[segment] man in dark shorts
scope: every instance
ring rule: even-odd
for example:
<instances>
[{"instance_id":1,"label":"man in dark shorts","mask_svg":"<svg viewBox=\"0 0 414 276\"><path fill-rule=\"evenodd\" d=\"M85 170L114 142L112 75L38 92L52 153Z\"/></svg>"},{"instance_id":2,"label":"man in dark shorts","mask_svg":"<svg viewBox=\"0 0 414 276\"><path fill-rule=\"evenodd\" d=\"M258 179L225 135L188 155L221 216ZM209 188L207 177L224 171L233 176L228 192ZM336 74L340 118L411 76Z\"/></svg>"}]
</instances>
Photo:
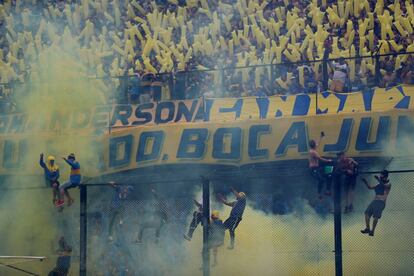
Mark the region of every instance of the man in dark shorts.
<instances>
[{"instance_id":1,"label":"man in dark shorts","mask_svg":"<svg viewBox=\"0 0 414 276\"><path fill-rule=\"evenodd\" d=\"M192 220L187 234L184 234L184 238L189 241L191 241L193 234L198 225L198 224L202 223L202 219L203 209L202 204L198 202L195 200L193 200L195 205L197 206L197 210L195 211L194 211Z\"/></svg>"},{"instance_id":2,"label":"man in dark shorts","mask_svg":"<svg viewBox=\"0 0 414 276\"><path fill-rule=\"evenodd\" d=\"M375 229L385 207L387 197L388 197L391 188L391 184L389 183L388 176L388 172L389 171L385 170L381 172L380 176L375 176L378 182L378 184L374 186L369 185L366 179L362 179L362 180L368 188L375 191L375 196L374 200L370 203L365 212L365 216L366 228L360 231L364 234L369 234L369 236L374 236ZM370 219L372 215L373 221L372 229L370 229Z\"/></svg>"},{"instance_id":3,"label":"man in dark shorts","mask_svg":"<svg viewBox=\"0 0 414 276\"><path fill-rule=\"evenodd\" d=\"M233 193L236 197L236 201L231 202L227 202L222 195L218 194L218 198L222 203L231 207L232 207L232 209L229 217L224 223L224 227L229 230L230 234L230 245L227 249L234 249L235 237L235 230L241 221L245 209L246 203L246 197L245 193L241 192L237 192L232 186L231 189Z\"/></svg>"},{"instance_id":4,"label":"man in dark shorts","mask_svg":"<svg viewBox=\"0 0 414 276\"><path fill-rule=\"evenodd\" d=\"M343 151L342 151L337 154L338 158L337 167L337 173L342 174L344 178L344 182L343 182L346 195L345 200L346 198L345 209L345 213L349 213L353 211L353 205L354 193L357 179L358 169L358 164L353 158L347 157Z\"/></svg>"}]
</instances>

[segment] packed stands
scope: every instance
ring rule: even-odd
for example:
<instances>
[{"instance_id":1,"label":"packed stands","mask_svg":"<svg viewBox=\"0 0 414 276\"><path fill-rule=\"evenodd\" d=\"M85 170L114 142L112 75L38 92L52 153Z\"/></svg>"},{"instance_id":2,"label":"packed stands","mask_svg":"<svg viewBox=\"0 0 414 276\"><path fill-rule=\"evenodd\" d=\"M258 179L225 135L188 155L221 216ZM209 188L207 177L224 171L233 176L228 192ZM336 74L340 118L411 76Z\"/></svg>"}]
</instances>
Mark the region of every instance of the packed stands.
<instances>
[{"instance_id":1,"label":"packed stands","mask_svg":"<svg viewBox=\"0 0 414 276\"><path fill-rule=\"evenodd\" d=\"M336 92L359 91L367 87L379 86L384 87L402 83L413 84L414 63L412 54L396 55L403 52L414 52L414 6L411 1L367 0L340 1L326 0L301 1L275 0L161 0L153 1L97 0L65 1L13 0L0 5L0 68L1 106L12 112L14 108L11 87L30 80L45 81L34 73L39 52L48 47L65 43L65 38L73 38L81 45L75 54L88 67L89 77L105 79L105 84L114 88L115 101L136 103L175 98L262 96L278 94L313 93L320 89L328 88ZM323 63L313 61L331 59L336 61ZM377 58L371 56L393 54Z\"/></svg>"}]
</instances>

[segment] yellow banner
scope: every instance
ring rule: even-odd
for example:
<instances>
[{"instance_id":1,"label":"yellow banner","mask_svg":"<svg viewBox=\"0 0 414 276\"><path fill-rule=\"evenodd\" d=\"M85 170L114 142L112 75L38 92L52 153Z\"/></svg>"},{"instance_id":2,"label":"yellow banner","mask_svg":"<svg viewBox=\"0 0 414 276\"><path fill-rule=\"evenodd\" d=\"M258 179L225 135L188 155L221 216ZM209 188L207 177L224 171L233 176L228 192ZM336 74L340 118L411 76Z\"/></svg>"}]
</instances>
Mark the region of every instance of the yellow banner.
<instances>
[{"instance_id":1,"label":"yellow banner","mask_svg":"<svg viewBox=\"0 0 414 276\"><path fill-rule=\"evenodd\" d=\"M167 125L171 124L186 123L208 122L212 123L245 121L250 120L298 117L303 117L315 115L368 113L373 112L413 110L413 103L411 99L414 94L414 86L398 86L390 89L380 89L351 93L339 93L323 92L309 95L303 94L288 96L277 96L258 98L254 97L221 99L202 99L145 103L137 105L120 105L91 107L90 109L74 110L67 112L56 110L44 114L28 115L24 113L0 116L0 135L4 135L16 133L27 133L51 131L96 130L111 130L125 127L138 126Z\"/></svg>"}]
</instances>

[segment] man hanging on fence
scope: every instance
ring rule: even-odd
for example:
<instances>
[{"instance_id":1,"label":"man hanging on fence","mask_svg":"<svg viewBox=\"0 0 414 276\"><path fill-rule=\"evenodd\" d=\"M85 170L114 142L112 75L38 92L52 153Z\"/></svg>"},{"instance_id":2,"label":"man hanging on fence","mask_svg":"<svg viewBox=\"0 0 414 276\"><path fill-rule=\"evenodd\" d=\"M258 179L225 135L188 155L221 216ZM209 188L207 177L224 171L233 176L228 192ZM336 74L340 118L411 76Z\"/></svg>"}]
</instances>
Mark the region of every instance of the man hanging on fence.
<instances>
[{"instance_id":1,"label":"man hanging on fence","mask_svg":"<svg viewBox=\"0 0 414 276\"><path fill-rule=\"evenodd\" d=\"M388 172L389 171L385 170L381 172L380 176L375 176L378 182L378 184L374 186L369 185L366 179L362 179L362 180L368 188L375 191L375 196L374 200L370 203L365 212L365 216L366 228L360 231L364 234L369 234L369 236L374 236L375 229L385 207L387 197L388 197L391 188L391 184L389 182L388 176ZM372 230L370 227L370 219L372 215L373 221Z\"/></svg>"},{"instance_id":2,"label":"man hanging on fence","mask_svg":"<svg viewBox=\"0 0 414 276\"><path fill-rule=\"evenodd\" d=\"M337 167L336 167L339 174L343 175L344 179L343 182L346 194L346 198L345 213L353 212L353 206L354 192L357 180L358 168L358 164L355 160L351 158L346 156L342 151L337 154L338 158Z\"/></svg>"},{"instance_id":3,"label":"man hanging on fence","mask_svg":"<svg viewBox=\"0 0 414 276\"><path fill-rule=\"evenodd\" d=\"M232 209L229 217L224 223L225 229L228 229L230 234L230 245L227 249L234 249L235 237L235 230L241 221L245 209L246 203L246 194L243 192L237 192L232 186L231 189L233 193L236 197L236 201L230 202L226 201L224 197L222 195L218 194L218 200L222 202L222 203L231 207L232 207Z\"/></svg>"},{"instance_id":4,"label":"man hanging on fence","mask_svg":"<svg viewBox=\"0 0 414 276\"><path fill-rule=\"evenodd\" d=\"M68 206L69 206L74 202L73 198L69 195L68 189L78 187L81 181L81 177L80 164L75 160L75 156L72 152L67 158L63 157L61 158L67 163L68 163L71 168L70 177L69 181L68 181L61 186L60 189L61 196L65 195L68 199Z\"/></svg>"},{"instance_id":5,"label":"man hanging on fence","mask_svg":"<svg viewBox=\"0 0 414 276\"><path fill-rule=\"evenodd\" d=\"M111 217L109 225L109 240L112 241L113 239L112 235L113 231L113 227L116 219L117 217L121 216L121 220L120 218L119 224L123 224L122 216L124 215L125 209L125 202L128 198L129 194L133 191L133 187L131 186L125 186L117 185L113 182L110 182L114 190L111 209Z\"/></svg>"},{"instance_id":6,"label":"man hanging on fence","mask_svg":"<svg viewBox=\"0 0 414 276\"><path fill-rule=\"evenodd\" d=\"M202 223L203 208L201 203L200 203L195 200L193 200L195 205L196 205L197 209L198 210L194 211L192 220L187 234L184 234L184 238L189 241L191 241L193 234L195 230L200 223Z\"/></svg>"},{"instance_id":7,"label":"man hanging on fence","mask_svg":"<svg viewBox=\"0 0 414 276\"><path fill-rule=\"evenodd\" d=\"M325 181L325 179L321 173L319 161L328 162L332 162L332 160L321 157L317 151L317 148L320 143L321 139L325 136L323 131L321 133L320 138L318 142L314 140L310 140L309 143L310 148L309 153L309 167L312 177L317 180L318 184L317 188L319 199L322 199L322 193L323 185ZM326 194L327 193L331 193L327 190Z\"/></svg>"},{"instance_id":8,"label":"man hanging on fence","mask_svg":"<svg viewBox=\"0 0 414 276\"><path fill-rule=\"evenodd\" d=\"M155 228L155 243L159 242L160 233L162 228L168 220L167 209L166 203L161 199L155 189L151 189L151 192L155 200L154 205L151 211L143 217L140 223L139 227L138 236L135 242L138 243L142 243L143 234L145 229L150 228Z\"/></svg>"},{"instance_id":9,"label":"man hanging on fence","mask_svg":"<svg viewBox=\"0 0 414 276\"><path fill-rule=\"evenodd\" d=\"M58 180L60 176L59 169L59 168L55 163L55 158L52 156L48 156L47 161L47 163L44 162L44 157L43 153L41 154L40 155L40 159L39 163L40 165L44 170L44 172L45 182L47 186L52 188L53 192L53 203L56 207L60 208L63 206L64 202L60 195L59 188L59 182Z\"/></svg>"}]
</instances>

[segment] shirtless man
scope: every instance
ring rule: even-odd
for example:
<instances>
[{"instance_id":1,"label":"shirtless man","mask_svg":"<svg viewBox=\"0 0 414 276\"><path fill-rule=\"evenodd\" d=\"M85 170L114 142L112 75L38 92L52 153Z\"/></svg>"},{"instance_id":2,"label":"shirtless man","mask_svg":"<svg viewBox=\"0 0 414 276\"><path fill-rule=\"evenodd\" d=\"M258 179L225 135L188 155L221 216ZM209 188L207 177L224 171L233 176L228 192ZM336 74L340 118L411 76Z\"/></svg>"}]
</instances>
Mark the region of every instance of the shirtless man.
<instances>
[{"instance_id":1,"label":"shirtless man","mask_svg":"<svg viewBox=\"0 0 414 276\"><path fill-rule=\"evenodd\" d=\"M320 168L319 161L329 162L333 162L332 161L331 159L326 159L321 157L317 151L317 148L319 144L321 139L324 137L324 133L322 131L318 143L314 140L310 140L309 143L310 148L309 153L309 167L312 177L316 179L318 182L318 195L321 200L322 196L322 192L323 184L325 180L320 171Z\"/></svg>"},{"instance_id":2,"label":"shirtless man","mask_svg":"<svg viewBox=\"0 0 414 276\"><path fill-rule=\"evenodd\" d=\"M386 200L389 194L391 188L391 184L389 182L388 176L388 172L389 171L385 170L381 172L380 177L376 176L374 177L378 180L378 184L374 186L369 185L366 179L362 179L362 180L368 188L375 191L375 196L374 200L370 203L365 212L365 216L366 228L360 231L364 234L369 234L369 236L374 236L374 232L379 219L380 218L385 207ZM370 229L370 219L373 215L373 222L372 229Z\"/></svg>"},{"instance_id":3,"label":"shirtless man","mask_svg":"<svg viewBox=\"0 0 414 276\"><path fill-rule=\"evenodd\" d=\"M353 205L354 193L357 180L358 168L358 164L353 158L347 157L343 151L342 151L337 154L338 158L337 165L337 172L342 175L344 175L344 186L346 194L345 214L353 211Z\"/></svg>"}]
</instances>

